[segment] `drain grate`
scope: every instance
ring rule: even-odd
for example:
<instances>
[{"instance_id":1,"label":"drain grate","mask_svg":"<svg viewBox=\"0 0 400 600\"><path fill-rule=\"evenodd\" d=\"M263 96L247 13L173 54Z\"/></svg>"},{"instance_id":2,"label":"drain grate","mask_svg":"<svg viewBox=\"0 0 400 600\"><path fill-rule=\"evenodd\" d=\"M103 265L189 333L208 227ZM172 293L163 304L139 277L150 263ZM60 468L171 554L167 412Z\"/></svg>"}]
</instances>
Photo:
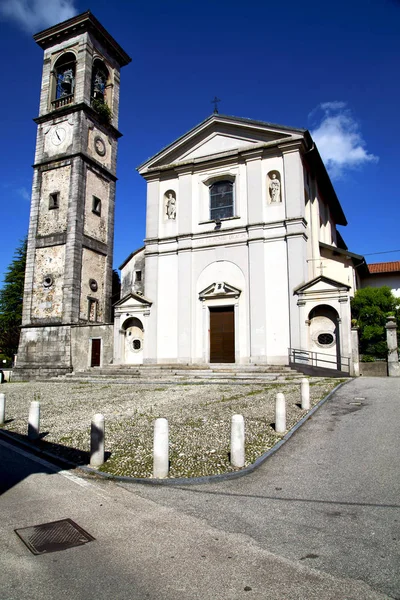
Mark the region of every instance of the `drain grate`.
<instances>
[{"instance_id":1,"label":"drain grate","mask_svg":"<svg viewBox=\"0 0 400 600\"><path fill-rule=\"evenodd\" d=\"M69 518L57 521L23 528L14 530L15 532L25 544L32 553L36 555L64 550L73 547L79 546L96 539Z\"/></svg>"}]
</instances>

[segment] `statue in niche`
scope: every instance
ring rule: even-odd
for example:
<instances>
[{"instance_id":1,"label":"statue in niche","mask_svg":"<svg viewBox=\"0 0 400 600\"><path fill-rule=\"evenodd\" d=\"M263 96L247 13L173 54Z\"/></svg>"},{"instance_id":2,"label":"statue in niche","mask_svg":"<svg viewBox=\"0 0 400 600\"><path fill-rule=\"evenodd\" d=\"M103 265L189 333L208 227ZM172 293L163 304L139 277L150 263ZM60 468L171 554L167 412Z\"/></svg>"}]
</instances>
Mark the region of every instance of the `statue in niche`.
<instances>
[{"instance_id":1,"label":"statue in niche","mask_svg":"<svg viewBox=\"0 0 400 600\"><path fill-rule=\"evenodd\" d=\"M281 186L280 182L275 173L271 174L271 178L269 186L269 190L271 201L271 203L279 203L280 201L280 186Z\"/></svg>"},{"instance_id":2,"label":"statue in niche","mask_svg":"<svg viewBox=\"0 0 400 600\"><path fill-rule=\"evenodd\" d=\"M169 192L167 193L167 197L166 210L167 218L171 220L175 220L176 218L176 199L173 192Z\"/></svg>"}]
</instances>

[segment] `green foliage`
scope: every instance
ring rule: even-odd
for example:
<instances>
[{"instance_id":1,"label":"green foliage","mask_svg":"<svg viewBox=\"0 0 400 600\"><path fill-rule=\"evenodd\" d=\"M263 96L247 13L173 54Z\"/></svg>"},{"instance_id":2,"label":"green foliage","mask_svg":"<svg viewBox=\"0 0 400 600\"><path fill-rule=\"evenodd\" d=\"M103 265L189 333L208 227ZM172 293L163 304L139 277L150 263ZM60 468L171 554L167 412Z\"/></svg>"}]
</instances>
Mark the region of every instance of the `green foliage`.
<instances>
[{"instance_id":1,"label":"green foliage","mask_svg":"<svg viewBox=\"0 0 400 600\"><path fill-rule=\"evenodd\" d=\"M18 349L19 336L22 317L22 309L26 256L26 252L27 240L25 239L15 251L13 261L9 266L4 278L3 288L0 291L0 348L2 353L7 361L7 365L11 364L14 356Z\"/></svg>"},{"instance_id":2,"label":"green foliage","mask_svg":"<svg viewBox=\"0 0 400 600\"><path fill-rule=\"evenodd\" d=\"M109 106L105 103L103 99L95 98L92 101L92 108L97 112L100 123L107 125L111 123L112 117L112 112Z\"/></svg>"},{"instance_id":3,"label":"green foliage","mask_svg":"<svg viewBox=\"0 0 400 600\"><path fill-rule=\"evenodd\" d=\"M387 316L392 315L396 316L398 326L399 328L400 306L400 299L395 297L388 286L383 286L379 288L373 288L369 287L357 290L351 304L352 314L352 318L357 320L359 328L360 354L363 355L363 360L371 361L375 358L387 358L387 350L385 325Z\"/></svg>"}]
</instances>

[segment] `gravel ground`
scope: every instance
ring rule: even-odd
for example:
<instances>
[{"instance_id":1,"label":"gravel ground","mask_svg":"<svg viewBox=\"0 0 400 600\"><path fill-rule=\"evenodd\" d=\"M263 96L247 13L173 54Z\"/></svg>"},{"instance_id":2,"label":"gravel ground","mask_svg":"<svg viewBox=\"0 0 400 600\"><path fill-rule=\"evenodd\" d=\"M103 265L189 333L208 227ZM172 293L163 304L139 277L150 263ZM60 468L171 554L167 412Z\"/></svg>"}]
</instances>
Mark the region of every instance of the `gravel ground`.
<instances>
[{"instance_id":1,"label":"gravel ground","mask_svg":"<svg viewBox=\"0 0 400 600\"><path fill-rule=\"evenodd\" d=\"M29 407L31 400L39 400L41 408L41 439L36 443L39 447L68 459L77 464L88 464L89 460L91 418L97 412L105 415L107 460L101 470L117 475L126 475L134 477L152 477L152 449L154 420L159 417L168 418L170 435L170 477L187 477L211 475L235 470L229 463L230 423L232 414L239 413L245 417L245 442L246 465L250 464L283 437L274 431L276 392L283 392L286 400L288 430L307 413L300 408L300 383L274 384L240 384L226 383L182 384L178 385L134 383L127 384L97 383L32 382L28 383L11 383L1 386L1 392L6 394L6 424L2 427L18 438L26 438ZM326 395L340 382L336 379L316 378L310 380L311 407Z\"/></svg>"}]
</instances>

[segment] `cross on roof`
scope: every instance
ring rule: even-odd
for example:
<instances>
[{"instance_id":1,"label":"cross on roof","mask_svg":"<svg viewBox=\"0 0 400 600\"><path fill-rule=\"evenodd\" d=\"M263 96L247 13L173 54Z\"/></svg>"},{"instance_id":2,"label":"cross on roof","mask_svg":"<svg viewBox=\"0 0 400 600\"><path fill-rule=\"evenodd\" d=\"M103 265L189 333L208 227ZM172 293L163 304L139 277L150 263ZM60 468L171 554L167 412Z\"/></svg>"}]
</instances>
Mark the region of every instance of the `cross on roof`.
<instances>
[{"instance_id":1,"label":"cross on roof","mask_svg":"<svg viewBox=\"0 0 400 600\"><path fill-rule=\"evenodd\" d=\"M219 99L215 96L213 100L212 99L211 103L214 103L214 114L218 114L218 109L217 105L221 100Z\"/></svg>"}]
</instances>

